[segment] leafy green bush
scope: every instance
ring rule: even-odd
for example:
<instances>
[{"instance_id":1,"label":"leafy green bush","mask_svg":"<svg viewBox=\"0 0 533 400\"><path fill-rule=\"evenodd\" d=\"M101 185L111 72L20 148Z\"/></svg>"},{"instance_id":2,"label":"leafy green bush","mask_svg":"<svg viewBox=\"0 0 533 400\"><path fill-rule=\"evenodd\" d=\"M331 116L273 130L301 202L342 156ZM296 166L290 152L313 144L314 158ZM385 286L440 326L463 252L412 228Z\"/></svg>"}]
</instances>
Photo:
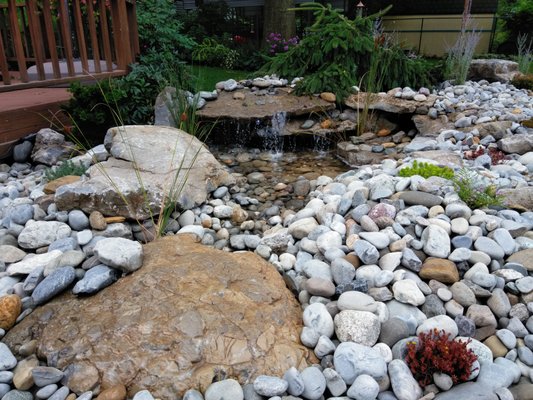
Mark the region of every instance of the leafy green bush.
<instances>
[{"instance_id":1,"label":"leafy green bush","mask_svg":"<svg viewBox=\"0 0 533 400\"><path fill-rule=\"evenodd\" d=\"M427 179L432 176L436 176L441 177L447 179L452 179L454 176L454 172L451 168L447 167L443 167L432 164L425 162L419 162L415 159L411 167L405 167L401 169L398 174L402 177L408 177L412 176L417 175L421 176Z\"/></svg>"},{"instance_id":2,"label":"leafy green bush","mask_svg":"<svg viewBox=\"0 0 533 400\"><path fill-rule=\"evenodd\" d=\"M465 169L461 169L453 180L455 187L460 198L472 209L484 208L490 206L499 206L503 204L503 197L497 194L497 187L494 185L485 185L478 174L472 171Z\"/></svg>"},{"instance_id":3,"label":"leafy green bush","mask_svg":"<svg viewBox=\"0 0 533 400\"><path fill-rule=\"evenodd\" d=\"M172 52L191 49L196 43L188 36L183 34L183 25L177 17L176 9L172 0L144 0L137 2L137 16L139 36L139 41L142 55L150 51L150 50L158 52Z\"/></svg>"},{"instance_id":4,"label":"leafy green bush","mask_svg":"<svg viewBox=\"0 0 533 400\"><path fill-rule=\"evenodd\" d=\"M520 34L531 32L531 26L533 26L533 2L530 0L499 0L498 5L498 31L496 35L496 41L498 45L497 51L505 53L512 53L516 54L517 48L517 39Z\"/></svg>"},{"instance_id":5,"label":"leafy green bush","mask_svg":"<svg viewBox=\"0 0 533 400\"><path fill-rule=\"evenodd\" d=\"M60 164L60 165L49 168L44 171L45 179L49 182L60 178L66 176L74 175L79 176L83 175L87 169L83 164L79 163L75 163L70 160L67 160Z\"/></svg>"},{"instance_id":6,"label":"leafy green bush","mask_svg":"<svg viewBox=\"0 0 533 400\"><path fill-rule=\"evenodd\" d=\"M214 39L209 38L205 38L202 42L194 48L192 55L193 61L200 62L209 66L222 66L228 69L232 69L238 56L237 51L231 49L223 44L218 42Z\"/></svg>"},{"instance_id":7,"label":"leafy green bush","mask_svg":"<svg viewBox=\"0 0 533 400\"><path fill-rule=\"evenodd\" d=\"M297 94L309 94L327 91L335 92L340 101L348 95L352 86L359 84L362 78L369 70L372 64L376 66L380 84L373 89L378 90L399 86L415 86L421 82L428 83L427 74L423 64L407 57L401 48L392 41L388 42L389 47L385 47L380 37L374 38L372 32L374 16L350 20L329 5L325 6L317 3L304 3L297 10L310 10L314 12L315 22L308 30L298 45L283 53L279 53L263 66L258 73L275 73L286 78L303 77L296 89ZM377 62L372 62L372 57L378 57Z\"/></svg>"}]
</instances>

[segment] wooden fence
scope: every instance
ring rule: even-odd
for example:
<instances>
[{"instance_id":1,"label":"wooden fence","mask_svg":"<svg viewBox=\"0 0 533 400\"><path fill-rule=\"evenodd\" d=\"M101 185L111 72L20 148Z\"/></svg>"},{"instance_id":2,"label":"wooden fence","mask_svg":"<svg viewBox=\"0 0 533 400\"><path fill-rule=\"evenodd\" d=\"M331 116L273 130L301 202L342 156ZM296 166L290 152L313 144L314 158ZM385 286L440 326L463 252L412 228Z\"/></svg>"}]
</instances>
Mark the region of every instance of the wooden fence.
<instances>
[{"instance_id":1,"label":"wooden fence","mask_svg":"<svg viewBox=\"0 0 533 400\"><path fill-rule=\"evenodd\" d=\"M127 73L128 65L133 62L139 51L137 24L135 9L135 0L27 0L23 3L16 0L0 0L0 92L33 87L53 86L70 82L74 80L98 79Z\"/></svg>"}]
</instances>

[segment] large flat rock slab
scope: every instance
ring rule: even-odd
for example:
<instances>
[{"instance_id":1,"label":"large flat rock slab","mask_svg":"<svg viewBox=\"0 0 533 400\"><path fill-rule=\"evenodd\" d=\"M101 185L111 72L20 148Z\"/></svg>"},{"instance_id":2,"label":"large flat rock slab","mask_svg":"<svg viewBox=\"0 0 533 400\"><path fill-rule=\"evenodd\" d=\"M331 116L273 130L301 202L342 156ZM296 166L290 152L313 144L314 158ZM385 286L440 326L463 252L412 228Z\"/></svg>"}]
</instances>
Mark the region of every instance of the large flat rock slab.
<instances>
[{"instance_id":1,"label":"large flat rock slab","mask_svg":"<svg viewBox=\"0 0 533 400\"><path fill-rule=\"evenodd\" d=\"M96 210L110 216L117 215L139 220L144 220L161 212L161 206L169 199L183 209L189 209L205 202L209 193L222 185L230 185L235 182L233 176L218 162L201 141L181 130L163 126L125 126L110 129L106 136L105 145L111 156L108 160L92 166L87 172L88 177L74 183L59 187L55 194L55 202L60 210L80 209L88 213Z\"/></svg>"},{"instance_id":2,"label":"large flat rock slab","mask_svg":"<svg viewBox=\"0 0 533 400\"><path fill-rule=\"evenodd\" d=\"M378 110L398 114L414 114L420 108L426 109L433 106L437 97L436 95L429 95L425 101L418 101L399 98L387 93L369 93L361 92L359 93L350 95L345 101L345 105L354 109L365 109L367 106L369 110Z\"/></svg>"},{"instance_id":3,"label":"large flat rock slab","mask_svg":"<svg viewBox=\"0 0 533 400\"><path fill-rule=\"evenodd\" d=\"M205 106L196 114L203 119L263 120L272 118L276 113L285 112L288 117L295 116L308 115L314 113L320 113L335 108L334 103L330 103L314 96L298 96L291 94L291 88L277 88L275 94L262 94L245 89L229 92L224 91L220 92L217 100L207 102Z\"/></svg>"},{"instance_id":4,"label":"large flat rock slab","mask_svg":"<svg viewBox=\"0 0 533 400\"><path fill-rule=\"evenodd\" d=\"M245 384L261 374L280 376L291 366L301 369L313 362L312 352L300 344L301 308L275 268L253 253L229 253L202 246L188 234L162 238L144 246L145 257L143 267L92 297L77 298L70 294L64 295L37 309L7 333L4 342L15 351L22 344L33 339L37 340L39 357L47 360L49 365L67 371L67 385L77 393L86 390L101 390L120 383L126 385L130 399L137 390L148 389L156 398L175 399L192 387L204 390L217 377L232 377Z\"/></svg>"}]
</instances>

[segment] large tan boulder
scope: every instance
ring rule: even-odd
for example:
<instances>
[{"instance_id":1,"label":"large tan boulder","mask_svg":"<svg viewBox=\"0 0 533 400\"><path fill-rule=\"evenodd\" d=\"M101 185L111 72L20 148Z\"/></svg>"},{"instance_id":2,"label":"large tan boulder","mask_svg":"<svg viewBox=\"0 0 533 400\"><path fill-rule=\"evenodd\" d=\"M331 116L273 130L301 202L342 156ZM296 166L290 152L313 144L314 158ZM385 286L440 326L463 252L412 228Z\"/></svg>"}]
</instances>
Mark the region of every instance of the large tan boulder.
<instances>
[{"instance_id":1,"label":"large tan boulder","mask_svg":"<svg viewBox=\"0 0 533 400\"><path fill-rule=\"evenodd\" d=\"M484 79L491 81L497 81L506 83L512 80L516 75L520 73L518 69L518 63L513 61L500 59L473 59L470 64L468 74L469 79L477 80Z\"/></svg>"},{"instance_id":2,"label":"large tan boulder","mask_svg":"<svg viewBox=\"0 0 533 400\"><path fill-rule=\"evenodd\" d=\"M61 370L66 370L66 383L77 392L94 389L99 391L121 383L127 387L129 396L141 389L149 389L156 398L173 399L183 395L186 389L193 387L205 390L215 377L233 377L243 383L251 382L259 374L281 376L290 367L302 368L314 361L309 350L299 343L302 313L301 308L274 267L253 253L226 253L195 243L190 235L180 235L160 239L144 246L145 258L143 267L92 297L78 298L68 293L37 309L8 332L4 340L13 351L33 338L38 342L38 356Z\"/></svg>"},{"instance_id":3,"label":"large tan boulder","mask_svg":"<svg viewBox=\"0 0 533 400\"><path fill-rule=\"evenodd\" d=\"M104 143L111 156L108 160L92 166L88 171L88 177L72 184L61 186L56 190L55 201L60 210L81 209L88 213L97 210L106 215L117 215L140 220L159 214L166 198L171 197L185 210L201 204L206 200L208 193L223 185L229 185L235 182L233 176L218 162L201 141L181 130L162 126L125 126L112 128L108 131Z\"/></svg>"}]
</instances>

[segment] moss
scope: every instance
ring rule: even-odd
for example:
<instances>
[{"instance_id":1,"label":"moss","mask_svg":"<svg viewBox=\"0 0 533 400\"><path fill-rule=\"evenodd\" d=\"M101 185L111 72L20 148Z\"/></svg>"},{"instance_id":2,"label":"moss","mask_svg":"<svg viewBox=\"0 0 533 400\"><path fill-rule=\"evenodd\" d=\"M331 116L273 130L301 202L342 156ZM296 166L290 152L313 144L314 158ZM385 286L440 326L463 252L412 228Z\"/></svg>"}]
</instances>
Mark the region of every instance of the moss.
<instances>
[{"instance_id":1,"label":"moss","mask_svg":"<svg viewBox=\"0 0 533 400\"><path fill-rule=\"evenodd\" d=\"M447 179L451 179L454 177L454 173L452 169L448 167L442 167L432 164L424 162L419 162L415 160L411 167L407 167L403 168L399 171L399 176L404 177L408 177L412 176L417 175L421 176L427 179L432 176L436 176L441 177Z\"/></svg>"}]
</instances>

